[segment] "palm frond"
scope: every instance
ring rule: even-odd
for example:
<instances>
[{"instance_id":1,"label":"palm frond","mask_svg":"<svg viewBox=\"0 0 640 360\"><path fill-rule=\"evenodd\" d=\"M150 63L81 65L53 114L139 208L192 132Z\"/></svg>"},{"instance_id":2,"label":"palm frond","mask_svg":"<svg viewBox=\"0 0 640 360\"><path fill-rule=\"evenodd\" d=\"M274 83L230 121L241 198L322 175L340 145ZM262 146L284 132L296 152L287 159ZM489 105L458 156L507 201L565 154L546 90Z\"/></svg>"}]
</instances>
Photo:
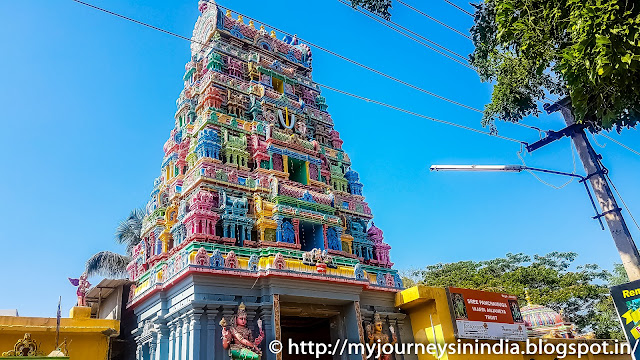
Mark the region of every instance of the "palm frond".
<instances>
[{"instance_id":1,"label":"palm frond","mask_svg":"<svg viewBox=\"0 0 640 360\"><path fill-rule=\"evenodd\" d=\"M116 230L115 238L117 243L126 245L127 253L131 254L132 249L141 241L141 236L142 223L144 216L144 211L141 209L133 209L128 217L119 224Z\"/></svg>"},{"instance_id":2,"label":"palm frond","mask_svg":"<svg viewBox=\"0 0 640 360\"><path fill-rule=\"evenodd\" d=\"M107 251L102 251L92 256L86 263L85 270L89 276L100 275L109 278L126 278L128 274L126 269L128 264L132 261L131 257Z\"/></svg>"}]
</instances>

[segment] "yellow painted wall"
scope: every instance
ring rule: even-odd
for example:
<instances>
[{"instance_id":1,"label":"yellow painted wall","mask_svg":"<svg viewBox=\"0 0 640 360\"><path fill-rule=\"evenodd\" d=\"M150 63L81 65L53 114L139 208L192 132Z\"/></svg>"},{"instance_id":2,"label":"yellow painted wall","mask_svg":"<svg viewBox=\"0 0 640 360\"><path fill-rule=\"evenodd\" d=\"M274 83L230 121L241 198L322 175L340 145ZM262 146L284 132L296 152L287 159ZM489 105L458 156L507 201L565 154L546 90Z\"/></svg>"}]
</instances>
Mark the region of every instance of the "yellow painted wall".
<instances>
[{"instance_id":1,"label":"yellow painted wall","mask_svg":"<svg viewBox=\"0 0 640 360\"><path fill-rule=\"evenodd\" d=\"M414 334L415 342L425 344L437 343L441 345L445 344L457 343L454 332L453 322L451 317L445 289L419 285L402 291L396 294L396 305L408 313ZM453 355L443 354L440 359L453 360L489 360L493 359L506 360L554 360L557 356L549 355L497 355L493 354L469 355ZM587 354L580 359L599 360L631 360L631 355L595 355ZM601 340L555 339L545 339L550 343L558 344L565 343L588 343L601 342ZM418 360L434 360L435 356L428 354L418 354ZM577 355L567 355L565 359L578 359ZM521 350L525 350L525 342L518 342ZM462 340L463 343L475 344L475 340ZM481 340L480 343L494 344L497 342Z\"/></svg>"},{"instance_id":2,"label":"yellow painted wall","mask_svg":"<svg viewBox=\"0 0 640 360\"><path fill-rule=\"evenodd\" d=\"M61 318L60 342L67 340L70 360L103 360L108 359L108 352L110 337L106 334L118 335L120 330L120 322L116 320L90 319L90 307L74 307L70 313L70 318ZM30 333L33 340L40 344L40 350L45 356L55 349L56 325L56 318L16 317L0 316L0 354L6 351L13 350L15 343L23 338L25 333Z\"/></svg>"}]
</instances>

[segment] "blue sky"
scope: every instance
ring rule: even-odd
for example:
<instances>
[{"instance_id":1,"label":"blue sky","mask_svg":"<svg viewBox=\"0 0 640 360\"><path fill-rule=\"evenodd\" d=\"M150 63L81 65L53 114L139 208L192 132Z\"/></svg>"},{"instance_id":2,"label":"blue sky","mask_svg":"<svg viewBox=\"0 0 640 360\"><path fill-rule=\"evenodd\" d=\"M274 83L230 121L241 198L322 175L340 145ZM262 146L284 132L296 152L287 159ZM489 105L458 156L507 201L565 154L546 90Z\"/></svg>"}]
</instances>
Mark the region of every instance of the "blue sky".
<instances>
[{"instance_id":1,"label":"blue sky","mask_svg":"<svg viewBox=\"0 0 640 360\"><path fill-rule=\"evenodd\" d=\"M65 310L75 304L75 291L66 278L80 276L86 259L99 250L124 251L112 241L115 228L132 208L145 205L154 178L159 175L163 144L173 126L174 103L181 89L185 63L189 60L189 43L68 1L33 0L29 1L0 1L0 104L2 108L0 142L5 157L0 186L4 206L0 207L0 244L2 248L0 308L18 308L22 316L55 316L58 296L62 296ZM517 164L518 144L424 120L325 90L328 106L355 169L359 172L378 227L392 246L392 259L400 269L468 259L479 260L494 258L510 252L542 254L554 251L578 251L578 263L596 263L608 269L619 259L608 230L601 232L583 187L575 182L559 191L544 185L528 174L489 173L429 173L430 164ZM476 73L403 37L335 1L272 0L267 8L262 1L223 0L219 3L448 98L479 108L490 99L491 85L481 83ZM480 128L480 115L397 84L316 49L313 53L314 81L444 120ZM196 0L89 0L92 3L189 37L198 14ZM598 136L605 164L632 211L640 218L640 157ZM472 42L398 5L393 11L394 20L460 53L472 52ZM569 139L565 139L525 157L528 165L565 171L573 171ZM440 0L424 3L414 1L410 3L459 30L467 30L473 19ZM535 141L538 132L506 124L499 124L500 134L526 141ZM530 119L526 122L551 130L564 127L559 115ZM636 129L610 135L636 149L640 149L640 134ZM560 185L566 178L543 176L546 181ZM640 236L638 229L630 229L637 240ZM578 160L578 173L585 173Z\"/></svg>"}]
</instances>

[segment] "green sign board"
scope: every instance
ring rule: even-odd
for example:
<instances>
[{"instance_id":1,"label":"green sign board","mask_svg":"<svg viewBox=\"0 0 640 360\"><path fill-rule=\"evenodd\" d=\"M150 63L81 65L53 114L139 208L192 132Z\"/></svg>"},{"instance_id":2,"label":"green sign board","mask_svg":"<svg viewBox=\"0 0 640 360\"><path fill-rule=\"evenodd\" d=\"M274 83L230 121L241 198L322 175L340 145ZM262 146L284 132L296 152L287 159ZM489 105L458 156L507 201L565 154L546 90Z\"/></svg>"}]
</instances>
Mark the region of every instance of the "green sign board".
<instances>
[{"instance_id":1,"label":"green sign board","mask_svg":"<svg viewBox=\"0 0 640 360\"><path fill-rule=\"evenodd\" d=\"M640 348L639 344L640 340L640 280L612 287L610 291L625 334L633 351L633 359L640 359Z\"/></svg>"}]
</instances>

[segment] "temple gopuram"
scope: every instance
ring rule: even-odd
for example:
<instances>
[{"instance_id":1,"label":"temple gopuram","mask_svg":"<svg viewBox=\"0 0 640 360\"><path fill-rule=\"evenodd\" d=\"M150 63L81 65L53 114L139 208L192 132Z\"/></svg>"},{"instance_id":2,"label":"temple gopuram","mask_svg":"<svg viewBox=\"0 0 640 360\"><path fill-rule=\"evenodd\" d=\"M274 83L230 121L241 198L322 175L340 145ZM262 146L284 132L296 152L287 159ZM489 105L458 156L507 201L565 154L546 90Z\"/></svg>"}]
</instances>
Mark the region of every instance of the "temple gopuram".
<instances>
[{"instance_id":1,"label":"temple gopuram","mask_svg":"<svg viewBox=\"0 0 640 360\"><path fill-rule=\"evenodd\" d=\"M160 176L154 181L143 224L141 241L128 268L130 280L135 282L128 305L134 311L138 325L134 333L138 360L163 359L182 360L215 359L287 359L286 351L276 355L266 348L274 340L312 341L329 344L341 339L363 343L373 338L411 342L414 336L409 322L394 304L396 293L404 286L389 257L390 246L384 240L383 232L372 223L372 213L363 195L358 173L353 168L318 85L312 79L312 56L310 48L290 35L280 36L209 1L199 1L200 14L193 33L190 59L185 66L184 87L176 101L175 126L165 143ZM356 354L340 358L362 359ZM405 354L404 359L416 358Z\"/></svg>"}]
</instances>

